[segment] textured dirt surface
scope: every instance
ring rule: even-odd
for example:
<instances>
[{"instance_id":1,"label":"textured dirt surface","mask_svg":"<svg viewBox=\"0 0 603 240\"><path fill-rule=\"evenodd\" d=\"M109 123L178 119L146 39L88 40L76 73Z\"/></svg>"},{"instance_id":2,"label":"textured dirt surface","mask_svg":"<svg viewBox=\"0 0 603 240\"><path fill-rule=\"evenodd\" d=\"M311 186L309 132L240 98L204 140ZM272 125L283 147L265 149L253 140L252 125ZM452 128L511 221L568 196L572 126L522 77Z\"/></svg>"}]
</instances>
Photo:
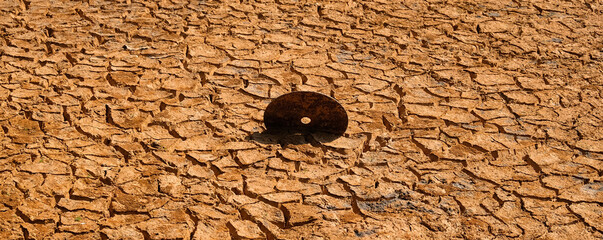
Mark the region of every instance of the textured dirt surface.
<instances>
[{"instance_id":1,"label":"textured dirt surface","mask_svg":"<svg viewBox=\"0 0 603 240\"><path fill-rule=\"evenodd\" d=\"M603 235L603 25L601 1L403 1L249 1L159 1L32 1L0 0L0 239L406 239L512 239L601 239ZM347 109L350 119L347 134L333 142L321 143L321 136L298 136L281 139L263 133L262 112L271 99L293 90L316 91L335 97Z\"/></svg>"}]
</instances>

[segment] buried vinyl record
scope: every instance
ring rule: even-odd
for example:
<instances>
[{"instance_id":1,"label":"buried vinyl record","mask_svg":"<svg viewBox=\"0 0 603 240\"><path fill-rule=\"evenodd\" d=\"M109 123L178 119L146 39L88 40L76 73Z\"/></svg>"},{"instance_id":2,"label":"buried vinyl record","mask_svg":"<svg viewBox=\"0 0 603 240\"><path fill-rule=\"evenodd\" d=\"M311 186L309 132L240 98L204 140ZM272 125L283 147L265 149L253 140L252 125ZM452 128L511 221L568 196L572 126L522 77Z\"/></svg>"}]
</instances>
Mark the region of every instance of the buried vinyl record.
<instances>
[{"instance_id":1,"label":"buried vinyl record","mask_svg":"<svg viewBox=\"0 0 603 240\"><path fill-rule=\"evenodd\" d=\"M272 101L265 110L264 117L264 124L269 132L280 133L325 133L331 135L336 138L342 135L346 131L348 123L348 117L344 108L334 99L326 95L314 92L301 91L297 92L293 92L280 96Z\"/></svg>"}]
</instances>

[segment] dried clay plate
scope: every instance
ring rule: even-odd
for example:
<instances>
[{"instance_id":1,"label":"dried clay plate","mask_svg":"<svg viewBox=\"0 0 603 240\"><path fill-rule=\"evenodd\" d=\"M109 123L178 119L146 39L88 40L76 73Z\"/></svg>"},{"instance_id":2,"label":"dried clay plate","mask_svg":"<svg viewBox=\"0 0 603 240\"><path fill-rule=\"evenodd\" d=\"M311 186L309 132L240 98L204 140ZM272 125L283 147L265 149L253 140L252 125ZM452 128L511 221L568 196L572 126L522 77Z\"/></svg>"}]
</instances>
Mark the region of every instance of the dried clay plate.
<instances>
[{"instance_id":1,"label":"dried clay plate","mask_svg":"<svg viewBox=\"0 0 603 240\"><path fill-rule=\"evenodd\" d=\"M321 139L328 141L336 139L346 131L348 123L348 117L345 110L334 98L320 93L304 91L299 91L282 95L272 101L267 107L264 114L264 123L268 132L289 134L298 133L308 133L322 135Z\"/></svg>"}]
</instances>

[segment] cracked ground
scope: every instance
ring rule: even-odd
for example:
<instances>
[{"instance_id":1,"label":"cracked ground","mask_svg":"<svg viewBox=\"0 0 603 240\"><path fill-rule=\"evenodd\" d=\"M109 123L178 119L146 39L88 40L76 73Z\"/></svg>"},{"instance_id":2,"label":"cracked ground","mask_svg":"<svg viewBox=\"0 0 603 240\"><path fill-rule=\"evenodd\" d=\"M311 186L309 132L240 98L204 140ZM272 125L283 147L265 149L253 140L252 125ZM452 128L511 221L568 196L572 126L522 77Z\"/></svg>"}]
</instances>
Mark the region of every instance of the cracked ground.
<instances>
[{"instance_id":1,"label":"cracked ground","mask_svg":"<svg viewBox=\"0 0 603 240\"><path fill-rule=\"evenodd\" d=\"M400 1L209 1L32 1L0 0L0 239L463 239L602 239L603 233L603 7L599 1ZM292 91L315 91L334 97L347 109L350 121L346 134L333 142L322 142L319 135L300 135L283 138L264 134L263 111L271 99Z\"/></svg>"}]
</instances>

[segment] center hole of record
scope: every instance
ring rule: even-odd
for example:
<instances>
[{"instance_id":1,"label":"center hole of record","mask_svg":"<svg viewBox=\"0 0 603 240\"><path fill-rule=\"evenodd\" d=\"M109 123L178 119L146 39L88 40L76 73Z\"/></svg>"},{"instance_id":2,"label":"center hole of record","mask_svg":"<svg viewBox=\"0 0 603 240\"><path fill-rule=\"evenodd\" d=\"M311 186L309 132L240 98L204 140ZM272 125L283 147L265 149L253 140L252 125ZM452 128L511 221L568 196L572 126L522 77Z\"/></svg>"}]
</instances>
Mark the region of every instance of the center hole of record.
<instances>
[{"instance_id":1,"label":"center hole of record","mask_svg":"<svg viewBox=\"0 0 603 240\"><path fill-rule=\"evenodd\" d=\"M302 117L300 121L301 121L302 124L306 125L310 123L311 121L312 120L308 117Z\"/></svg>"}]
</instances>

